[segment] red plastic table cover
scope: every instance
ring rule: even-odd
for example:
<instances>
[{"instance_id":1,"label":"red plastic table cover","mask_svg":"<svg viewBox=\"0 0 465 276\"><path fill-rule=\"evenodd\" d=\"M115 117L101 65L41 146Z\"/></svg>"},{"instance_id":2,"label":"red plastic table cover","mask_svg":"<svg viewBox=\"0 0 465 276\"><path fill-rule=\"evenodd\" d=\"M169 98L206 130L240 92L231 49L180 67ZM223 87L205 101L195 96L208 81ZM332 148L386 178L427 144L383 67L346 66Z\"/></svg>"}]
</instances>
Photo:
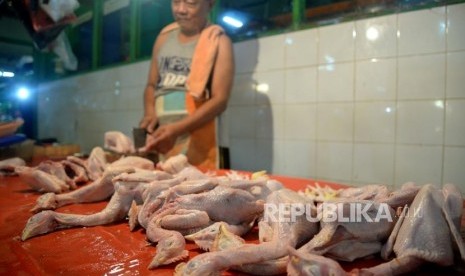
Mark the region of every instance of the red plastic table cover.
<instances>
[{"instance_id":1,"label":"red plastic table cover","mask_svg":"<svg viewBox=\"0 0 465 276\"><path fill-rule=\"evenodd\" d=\"M143 228L131 233L127 222L123 222L93 227L83 227L60 230L24 241L19 239L26 222L32 215L29 210L34 206L36 200L40 194L33 191L16 177L0 177L0 275L149 275L172 275L175 264L149 271L147 267L155 253L155 246L147 242ZM106 206L107 202L77 204L61 207L56 211L67 213L92 214L100 211ZM424 275L464 275L464 268L459 266L444 268L429 263L416 273ZM280 181L287 187L294 190L300 190L316 182L308 179L277 176L270 176ZM360 260L350 263L341 263L344 269L349 270L356 267L368 267L381 263L380 259L374 257L368 259ZM254 228L245 237L246 242L258 243L258 229ZM195 244L188 242L187 246L190 258L203 252ZM321 186L327 185L337 189L344 185L318 181ZM228 272L223 275L245 275L234 271Z\"/></svg>"}]
</instances>

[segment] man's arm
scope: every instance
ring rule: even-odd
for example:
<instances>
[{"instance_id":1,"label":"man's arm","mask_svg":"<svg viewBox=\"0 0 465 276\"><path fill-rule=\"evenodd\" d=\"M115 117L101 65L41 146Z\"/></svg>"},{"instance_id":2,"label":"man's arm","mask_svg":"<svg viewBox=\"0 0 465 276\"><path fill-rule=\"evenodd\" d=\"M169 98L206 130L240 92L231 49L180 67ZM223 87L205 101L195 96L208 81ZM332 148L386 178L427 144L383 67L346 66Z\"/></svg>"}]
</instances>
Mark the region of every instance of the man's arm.
<instances>
[{"instance_id":1,"label":"man's arm","mask_svg":"<svg viewBox=\"0 0 465 276\"><path fill-rule=\"evenodd\" d=\"M219 40L218 53L213 69L212 75L211 92L211 98L202 105L190 116L179 122L180 133L178 135L193 131L208 122L212 120L223 112L227 107L228 100L230 95L234 76L234 59L232 45L231 41L226 35L222 35Z\"/></svg>"}]
</instances>

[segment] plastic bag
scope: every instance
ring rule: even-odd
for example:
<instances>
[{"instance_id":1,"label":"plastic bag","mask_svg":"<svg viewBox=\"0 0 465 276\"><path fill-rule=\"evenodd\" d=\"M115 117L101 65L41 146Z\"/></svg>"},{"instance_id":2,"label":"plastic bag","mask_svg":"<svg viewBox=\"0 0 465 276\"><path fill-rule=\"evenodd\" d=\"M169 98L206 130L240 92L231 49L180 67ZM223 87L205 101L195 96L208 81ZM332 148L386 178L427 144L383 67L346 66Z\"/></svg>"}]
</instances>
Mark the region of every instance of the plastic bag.
<instances>
[{"instance_id":1,"label":"plastic bag","mask_svg":"<svg viewBox=\"0 0 465 276\"><path fill-rule=\"evenodd\" d=\"M78 1L76 0L40 0L40 8L46 12L54 22L58 22L66 16L73 13L75 9L76 9L80 6Z\"/></svg>"},{"instance_id":2,"label":"plastic bag","mask_svg":"<svg viewBox=\"0 0 465 276\"><path fill-rule=\"evenodd\" d=\"M62 62L64 67L68 70L69 70L73 71L77 69L78 62L71 48L67 35L63 32L61 32L56 39L51 45L51 47L54 53L59 57Z\"/></svg>"}]
</instances>

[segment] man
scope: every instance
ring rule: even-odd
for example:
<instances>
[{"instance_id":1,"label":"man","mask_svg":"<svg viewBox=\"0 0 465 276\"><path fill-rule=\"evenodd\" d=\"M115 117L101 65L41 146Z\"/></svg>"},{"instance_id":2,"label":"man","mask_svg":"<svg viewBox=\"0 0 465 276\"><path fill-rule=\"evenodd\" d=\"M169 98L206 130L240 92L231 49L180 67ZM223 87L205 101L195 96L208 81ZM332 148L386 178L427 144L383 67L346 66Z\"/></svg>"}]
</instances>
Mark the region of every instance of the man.
<instances>
[{"instance_id":1,"label":"man","mask_svg":"<svg viewBox=\"0 0 465 276\"><path fill-rule=\"evenodd\" d=\"M215 119L226 109L232 85L234 72L234 63L232 43L219 26L210 25L208 21L208 15L214 4L214 0L172 0L172 10L176 23L170 25L161 31L154 44L148 82L144 92L144 115L138 126L147 129L149 134L143 151L155 151L162 154L162 159L181 153L185 154L191 164L208 169L217 169L219 164L219 155L218 144L216 140L216 126ZM199 87L198 82L202 78L202 74L206 75L204 88L200 94L191 87ZM202 64L191 71L191 67L193 59ZM211 58L210 66L204 64ZM194 74L197 78L189 82Z\"/></svg>"}]
</instances>

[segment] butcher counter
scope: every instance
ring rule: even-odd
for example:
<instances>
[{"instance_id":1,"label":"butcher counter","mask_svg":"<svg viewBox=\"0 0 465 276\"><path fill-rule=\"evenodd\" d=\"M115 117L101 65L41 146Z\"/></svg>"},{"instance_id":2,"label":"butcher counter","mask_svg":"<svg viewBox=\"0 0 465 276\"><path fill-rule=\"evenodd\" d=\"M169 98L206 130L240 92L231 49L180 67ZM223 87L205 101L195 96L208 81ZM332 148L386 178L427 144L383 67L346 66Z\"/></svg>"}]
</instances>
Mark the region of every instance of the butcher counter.
<instances>
[{"instance_id":1,"label":"butcher counter","mask_svg":"<svg viewBox=\"0 0 465 276\"><path fill-rule=\"evenodd\" d=\"M46 235L35 237L24 242L19 239L28 218L32 215L30 211L40 194L33 191L15 176L0 178L0 275L149 275L172 275L175 264L149 271L147 267L155 253L155 246L148 243L143 228L130 233L128 223L124 222L101 226L60 230ZM465 275L465 269L462 263L454 266L445 268L432 264L425 265L414 274L427 275ZM107 202L78 204L61 207L56 211L67 213L92 214L100 211L106 206ZM270 176L280 181L287 187L294 190L302 190L310 184L315 184L314 180L279 176ZM341 263L342 267L347 271L357 267L367 267L382 263L378 257L373 257L349 263ZM254 228L244 237L247 242L258 243L258 229ZM194 243L187 243L190 258L202 252ZM343 185L318 181L321 186L327 185L333 188L339 188ZM240 273L226 272L225 275L245 275ZM465 224L462 219L462 229Z\"/></svg>"}]
</instances>

